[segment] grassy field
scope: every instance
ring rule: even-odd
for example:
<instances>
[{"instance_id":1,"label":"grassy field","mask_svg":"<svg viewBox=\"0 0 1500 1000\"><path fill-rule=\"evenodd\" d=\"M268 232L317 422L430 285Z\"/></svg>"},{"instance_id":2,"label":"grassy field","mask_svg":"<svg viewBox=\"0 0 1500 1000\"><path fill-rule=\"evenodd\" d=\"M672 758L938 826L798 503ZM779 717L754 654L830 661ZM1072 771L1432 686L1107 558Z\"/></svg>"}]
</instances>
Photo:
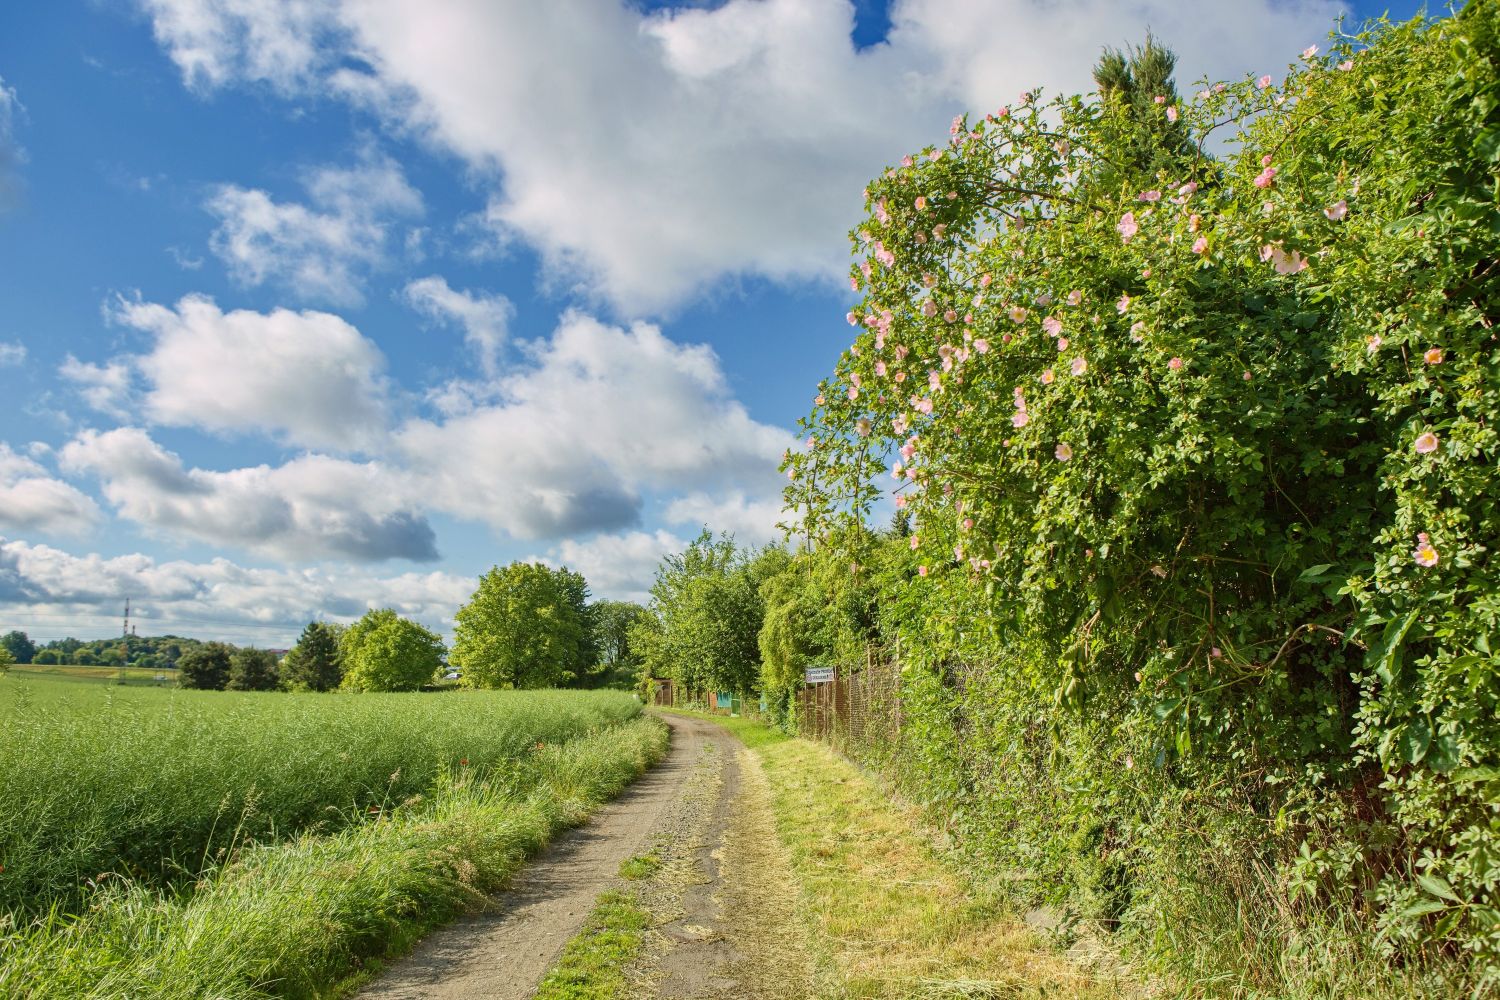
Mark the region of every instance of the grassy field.
<instances>
[{"instance_id":1,"label":"grassy field","mask_svg":"<svg viewBox=\"0 0 1500 1000\"><path fill-rule=\"evenodd\" d=\"M666 728L655 719L636 719L544 748L480 776L471 769L456 769L422 796L416 796L326 836L302 835L280 843L249 846L228 863L204 872L196 884L169 892L125 881L104 887L76 919L52 915L0 936L0 995L24 1000L135 997L181 1000L208 996L230 1000L271 997L313 998L337 995L379 967L378 959L403 952L424 930L475 904L498 887L560 828L577 823L662 756L667 744Z\"/></svg>"},{"instance_id":2,"label":"grassy field","mask_svg":"<svg viewBox=\"0 0 1500 1000\"><path fill-rule=\"evenodd\" d=\"M122 668L111 666L86 666L35 664L13 665L10 669L10 675L18 680L39 678L63 681L134 686L172 687L177 685L177 671L173 669L152 669L133 667Z\"/></svg>"},{"instance_id":3,"label":"grassy field","mask_svg":"<svg viewBox=\"0 0 1500 1000\"><path fill-rule=\"evenodd\" d=\"M527 772L522 765L541 749L634 718L641 710L633 697L617 693L555 692L477 692L351 696L200 692L81 684L12 674L0 683L0 913L35 914L56 907L71 912L115 881L157 886L193 881L249 843L273 843L300 834L332 833L429 793L442 778L461 771L502 786Z\"/></svg>"}]
</instances>

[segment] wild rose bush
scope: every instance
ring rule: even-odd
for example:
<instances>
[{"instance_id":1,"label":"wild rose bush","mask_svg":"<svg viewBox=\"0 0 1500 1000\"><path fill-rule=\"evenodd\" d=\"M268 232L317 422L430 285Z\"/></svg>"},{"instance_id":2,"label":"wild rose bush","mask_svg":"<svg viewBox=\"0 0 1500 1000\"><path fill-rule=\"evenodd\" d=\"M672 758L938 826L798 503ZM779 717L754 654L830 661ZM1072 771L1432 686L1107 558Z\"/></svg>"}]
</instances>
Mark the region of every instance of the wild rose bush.
<instances>
[{"instance_id":1,"label":"wild rose bush","mask_svg":"<svg viewBox=\"0 0 1500 1000\"><path fill-rule=\"evenodd\" d=\"M1467 950L1482 981L1500 980L1500 616L1500 583L1491 549L1500 532L1495 421L1500 415L1500 350L1496 341L1500 136L1496 2L1475 0L1456 19L1374 27L1304 54L1287 75L1207 86L1189 100L1161 94L1158 122L1079 96L1044 102L1032 93L979 119L955 118L948 142L910 155L870 184L850 284L865 297L847 316L858 332L808 417L809 449L787 457L788 504L802 507L814 532L869 518L888 495L912 516L912 569L893 628L914 691L957 661L992 672L995 700L1036 698L1012 717L997 703L992 725L1024 731L1035 763L1039 704L1056 734L1086 718L1132 752L1115 763L1179 795L1171 810L1102 788L1088 793L1094 846L1116 856L1110 917L1144 905L1153 824L1194 814L1238 813L1244 830L1302 845L1292 861L1268 840L1262 855L1301 907L1342 908L1367 919L1386 955ZM1144 130L1172 148L1167 158L1138 156Z\"/></svg>"}]
</instances>

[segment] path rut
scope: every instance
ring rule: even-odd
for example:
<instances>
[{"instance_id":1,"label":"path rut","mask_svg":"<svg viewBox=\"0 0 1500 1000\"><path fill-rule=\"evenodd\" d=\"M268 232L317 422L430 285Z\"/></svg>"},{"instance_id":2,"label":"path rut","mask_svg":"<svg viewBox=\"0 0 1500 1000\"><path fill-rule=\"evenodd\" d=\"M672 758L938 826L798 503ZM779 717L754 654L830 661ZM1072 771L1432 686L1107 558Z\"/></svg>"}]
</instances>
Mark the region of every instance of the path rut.
<instances>
[{"instance_id":1,"label":"path rut","mask_svg":"<svg viewBox=\"0 0 1500 1000\"><path fill-rule=\"evenodd\" d=\"M616 884L619 863L651 847L707 749L712 748L731 758L738 742L713 724L695 719L665 717L674 732L668 757L585 825L568 832L519 872L508 891L496 897L492 906L428 935L408 957L396 963L379 979L357 995L362 1000L521 1000L530 996L569 940L578 933L600 893Z\"/></svg>"}]
</instances>

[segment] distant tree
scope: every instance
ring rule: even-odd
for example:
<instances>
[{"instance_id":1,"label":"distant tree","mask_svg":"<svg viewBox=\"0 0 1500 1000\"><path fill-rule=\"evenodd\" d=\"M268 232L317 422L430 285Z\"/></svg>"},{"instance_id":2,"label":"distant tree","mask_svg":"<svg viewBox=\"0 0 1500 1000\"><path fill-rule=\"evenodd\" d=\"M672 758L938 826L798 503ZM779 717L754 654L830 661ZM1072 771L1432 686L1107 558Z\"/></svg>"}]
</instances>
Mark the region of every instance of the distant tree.
<instances>
[{"instance_id":1,"label":"distant tree","mask_svg":"<svg viewBox=\"0 0 1500 1000\"><path fill-rule=\"evenodd\" d=\"M0 636L0 646L7 650L16 664L28 664L32 662L37 650L36 645L31 641L26 633L16 630Z\"/></svg>"},{"instance_id":2,"label":"distant tree","mask_svg":"<svg viewBox=\"0 0 1500 1000\"><path fill-rule=\"evenodd\" d=\"M1120 50L1105 48L1094 70L1094 79L1107 114L1112 115L1111 128L1128 159L1124 173L1112 168L1097 180L1111 188L1132 179L1145 184L1163 170L1173 179L1178 179L1195 152L1184 122L1177 119L1179 98L1173 77L1177 56L1148 33L1145 43Z\"/></svg>"},{"instance_id":3,"label":"distant tree","mask_svg":"<svg viewBox=\"0 0 1500 1000\"><path fill-rule=\"evenodd\" d=\"M391 608L370 611L346 630L339 643L345 671L342 686L357 691L400 691L415 690L433 680L441 667L445 650L441 638L416 622L400 617Z\"/></svg>"},{"instance_id":4,"label":"distant tree","mask_svg":"<svg viewBox=\"0 0 1500 1000\"><path fill-rule=\"evenodd\" d=\"M226 690L249 691L263 691L276 689L277 683L277 656L268 650L251 648L243 648L235 651L231 656L229 673L226 685Z\"/></svg>"},{"instance_id":5,"label":"distant tree","mask_svg":"<svg viewBox=\"0 0 1500 1000\"><path fill-rule=\"evenodd\" d=\"M580 575L566 570L554 570L542 564L515 562L504 568L496 567L480 578L479 585L468 603L457 612L453 660L467 686L489 688L527 688L561 686L587 672L591 656L587 622L587 587Z\"/></svg>"},{"instance_id":6,"label":"distant tree","mask_svg":"<svg viewBox=\"0 0 1500 1000\"><path fill-rule=\"evenodd\" d=\"M71 659L73 665L84 666L94 666L99 665L99 660L96 654L91 650L86 648L82 648L73 653Z\"/></svg>"},{"instance_id":7,"label":"distant tree","mask_svg":"<svg viewBox=\"0 0 1500 1000\"><path fill-rule=\"evenodd\" d=\"M296 690L329 691L338 687L342 681L343 669L339 643L342 627L326 622L311 622L303 630L296 646L289 651L279 670L282 686Z\"/></svg>"},{"instance_id":8,"label":"distant tree","mask_svg":"<svg viewBox=\"0 0 1500 1000\"><path fill-rule=\"evenodd\" d=\"M183 654L178 660L179 686L186 688L213 690L223 690L228 683L234 648L222 642L210 642L199 646Z\"/></svg>"},{"instance_id":9,"label":"distant tree","mask_svg":"<svg viewBox=\"0 0 1500 1000\"><path fill-rule=\"evenodd\" d=\"M596 664L586 677L584 686L628 689L634 686L641 667L642 657L633 647L631 636L633 627L649 614L645 608L633 602L602 600L589 605L589 624Z\"/></svg>"},{"instance_id":10,"label":"distant tree","mask_svg":"<svg viewBox=\"0 0 1500 1000\"><path fill-rule=\"evenodd\" d=\"M61 663L61 657L57 650L47 648L42 648L33 656L32 663L38 665L55 665Z\"/></svg>"},{"instance_id":11,"label":"distant tree","mask_svg":"<svg viewBox=\"0 0 1500 1000\"><path fill-rule=\"evenodd\" d=\"M653 585L651 610L660 625L656 633L638 627L630 633L641 640L637 647L651 676L671 677L689 691L715 690L748 691L754 688L759 668L758 636L765 610L758 587L768 572L750 552L738 547L731 536L715 537L706 530L682 553L664 558Z\"/></svg>"}]
</instances>

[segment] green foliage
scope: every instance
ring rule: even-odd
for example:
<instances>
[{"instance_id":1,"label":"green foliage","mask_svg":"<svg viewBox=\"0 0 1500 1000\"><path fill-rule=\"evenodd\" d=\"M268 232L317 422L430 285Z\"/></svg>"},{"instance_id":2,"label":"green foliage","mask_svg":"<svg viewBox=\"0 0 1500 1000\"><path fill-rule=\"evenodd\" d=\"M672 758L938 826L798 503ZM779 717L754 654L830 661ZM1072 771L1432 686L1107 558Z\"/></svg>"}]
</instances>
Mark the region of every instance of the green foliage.
<instances>
[{"instance_id":1,"label":"green foliage","mask_svg":"<svg viewBox=\"0 0 1500 1000\"><path fill-rule=\"evenodd\" d=\"M341 626L327 622L315 621L305 626L295 647L288 652L280 667L280 684L290 690L329 691L338 688L342 681L343 667L340 649Z\"/></svg>"},{"instance_id":2,"label":"green foliage","mask_svg":"<svg viewBox=\"0 0 1500 1000\"><path fill-rule=\"evenodd\" d=\"M0 674L7 672L15 663L14 657L8 648L0 646Z\"/></svg>"},{"instance_id":3,"label":"green foliage","mask_svg":"<svg viewBox=\"0 0 1500 1000\"><path fill-rule=\"evenodd\" d=\"M392 609L372 609L345 630L340 639L340 653L344 668L343 687L351 690L377 692L413 691L433 681L442 665L444 647L439 637L416 622L400 617Z\"/></svg>"},{"instance_id":4,"label":"green foliage","mask_svg":"<svg viewBox=\"0 0 1500 1000\"><path fill-rule=\"evenodd\" d=\"M1346 925L1376 927L1375 953L1403 963L1455 948L1472 956L1474 982L1500 983L1500 780L1500 601L1492 548L1500 534L1497 303L1500 3L1478 0L1447 21L1375 26L1296 66L1286 78L1209 87L1187 104L1154 78L1171 65L1147 49L1100 65L1101 104L1074 97L954 125L952 143L913 156L872 183L853 278L867 295L849 318L864 329L819 393L810 451L787 456L788 505L807 510L807 530L857 557L864 550L842 525L867 521L888 467L911 520L914 576L897 570L880 584L879 637L899 649L906 674L904 773L956 827L997 857L1017 857L1073 904L1155 943L1237 885L1240 923L1294 955L1293 942ZM778 682L819 649L816 598L776 584L767 658ZM1224 125L1236 130L1222 160L1198 153Z\"/></svg>"},{"instance_id":5,"label":"green foliage","mask_svg":"<svg viewBox=\"0 0 1500 1000\"><path fill-rule=\"evenodd\" d=\"M278 684L278 656L265 649L243 648L235 651L230 658L230 666L226 689L237 691L265 691L277 689Z\"/></svg>"},{"instance_id":6,"label":"green foliage","mask_svg":"<svg viewBox=\"0 0 1500 1000\"><path fill-rule=\"evenodd\" d=\"M625 601L600 600L589 605L588 611L589 623L597 664L586 676L582 686L614 688L628 690L634 686L644 659L631 642L631 632L648 613L641 605Z\"/></svg>"},{"instance_id":7,"label":"green foliage","mask_svg":"<svg viewBox=\"0 0 1500 1000\"><path fill-rule=\"evenodd\" d=\"M628 633L641 655L646 676L671 678L687 691L748 691L754 689L759 669L758 637L764 615L759 585L786 556L773 549L758 556L738 547L731 536L715 537L706 530L682 553L667 557L659 568L651 593L651 624L639 623Z\"/></svg>"},{"instance_id":8,"label":"green foliage","mask_svg":"<svg viewBox=\"0 0 1500 1000\"><path fill-rule=\"evenodd\" d=\"M556 570L539 563L515 562L504 568L495 567L482 577L470 602L457 611L453 658L465 686L488 688L560 687L586 673L594 657L587 612L587 587L580 575L564 569Z\"/></svg>"},{"instance_id":9,"label":"green foliage","mask_svg":"<svg viewBox=\"0 0 1500 1000\"><path fill-rule=\"evenodd\" d=\"M235 651L231 646L218 642L210 642L196 647L183 654L178 661L178 682L181 687L204 690L223 690L228 683L231 669L231 661ZM75 663L81 663L81 651L73 656Z\"/></svg>"},{"instance_id":10,"label":"green foliage","mask_svg":"<svg viewBox=\"0 0 1500 1000\"><path fill-rule=\"evenodd\" d=\"M0 647L7 651L12 657L12 662L19 664L30 664L38 649L25 632L14 630L0 637Z\"/></svg>"}]
</instances>

